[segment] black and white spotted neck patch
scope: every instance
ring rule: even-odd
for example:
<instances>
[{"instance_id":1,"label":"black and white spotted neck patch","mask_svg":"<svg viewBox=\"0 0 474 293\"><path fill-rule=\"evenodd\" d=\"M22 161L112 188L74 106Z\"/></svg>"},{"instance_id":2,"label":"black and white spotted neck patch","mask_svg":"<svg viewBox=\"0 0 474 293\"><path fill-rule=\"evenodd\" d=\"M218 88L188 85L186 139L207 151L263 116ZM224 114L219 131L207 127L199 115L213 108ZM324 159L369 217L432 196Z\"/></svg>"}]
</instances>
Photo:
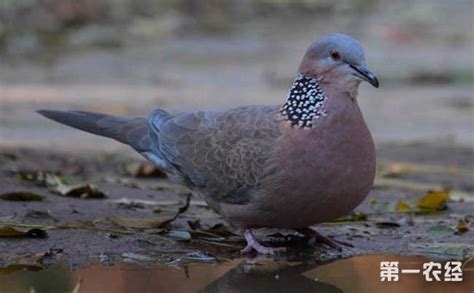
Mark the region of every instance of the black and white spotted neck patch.
<instances>
[{"instance_id":1,"label":"black and white spotted neck patch","mask_svg":"<svg viewBox=\"0 0 474 293\"><path fill-rule=\"evenodd\" d=\"M281 107L280 112L286 120L290 122L292 126L305 127L312 127L313 120L322 116L326 116L324 105L327 98L321 89L316 79L311 77L306 77L301 74L299 74L295 80L288 94L288 98L283 106Z\"/></svg>"}]
</instances>

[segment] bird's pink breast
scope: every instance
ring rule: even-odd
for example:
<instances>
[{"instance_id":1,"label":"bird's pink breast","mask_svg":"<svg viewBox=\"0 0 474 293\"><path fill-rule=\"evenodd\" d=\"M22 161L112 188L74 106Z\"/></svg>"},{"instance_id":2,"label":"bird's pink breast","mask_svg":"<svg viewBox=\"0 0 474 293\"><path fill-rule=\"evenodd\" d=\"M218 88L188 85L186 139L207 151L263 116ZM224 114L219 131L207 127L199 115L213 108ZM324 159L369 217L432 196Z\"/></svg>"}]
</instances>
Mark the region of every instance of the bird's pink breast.
<instances>
[{"instance_id":1,"label":"bird's pink breast","mask_svg":"<svg viewBox=\"0 0 474 293\"><path fill-rule=\"evenodd\" d=\"M272 168L276 170L269 178L265 178L265 187L254 194L255 201L250 205L229 214L231 221L242 227L262 227L299 228L331 220L347 214L360 204L366 197L372 186L375 173L375 151L371 135L358 111L355 115L327 118L321 118L316 127L308 129L291 127L286 125L282 126L283 135L275 149L275 159Z\"/></svg>"}]
</instances>

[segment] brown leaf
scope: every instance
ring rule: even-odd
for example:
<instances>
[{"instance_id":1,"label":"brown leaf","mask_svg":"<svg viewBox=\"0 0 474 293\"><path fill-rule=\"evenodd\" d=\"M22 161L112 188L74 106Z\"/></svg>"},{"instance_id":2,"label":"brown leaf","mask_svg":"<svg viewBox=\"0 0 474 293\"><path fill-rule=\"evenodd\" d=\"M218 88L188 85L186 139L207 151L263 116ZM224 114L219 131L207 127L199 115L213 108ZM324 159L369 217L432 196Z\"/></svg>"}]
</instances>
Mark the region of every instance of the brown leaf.
<instances>
[{"instance_id":1,"label":"brown leaf","mask_svg":"<svg viewBox=\"0 0 474 293\"><path fill-rule=\"evenodd\" d=\"M18 192L10 192L2 194L0 196L1 199L9 201L42 201L47 197L31 192L25 191L22 191Z\"/></svg>"},{"instance_id":2,"label":"brown leaf","mask_svg":"<svg viewBox=\"0 0 474 293\"><path fill-rule=\"evenodd\" d=\"M20 176L23 180L27 180L32 182L39 186L46 187L52 192L60 195L65 196L85 198L104 198L106 197L105 193L101 191L98 187L92 184L87 183L71 185L66 184L61 177L52 173L48 172L38 171L20 171Z\"/></svg>"},{"instance_id":3,"label":"brown leaf","mask_svg":"<svg viewBox=\"0 0 474 293\"><path fill-rule=\"evenodd\" d=\"M179 208L177 212L172 218L163 220L159 219L147 219L127 218L123 217L113 216L108 217L109 220L115 224L121 226L125 228L137 228L141 229L152 228L162 228L166 226L176 219L179 215L185 212L189 207L190 203L191 193L189 193L186 199L185 205Z\"/></svg>"},{"instance_id":4,"label":"brown leaf","mask_svg":"<svg viewBox=\"0 0 474 293\"><path fill-rule=\"evenodd\" d=\"M35 228L25 231L18 230L10 226L2 226L4 227L0 227L0 238L17 238L21 237L30 238L47 238L48 235L47 232L41 229Z\"/></svg>"},{"instance_id":5,"label":"brown leaf","mask_svg":"<svg viewBox=\"0 0 474 293\"><path fill-rule=\"evenodd\" d=\"M0 227L0 237L24 237L26 234L26 232L20 231L10 226L2 226L4 227Z\"/></svg>"},{"instance_id":6,"label":"brown leaf","mask_svg":"<svg viewBox=\"0 0 474 293\"><path fill-rule=\"evenodd\" d=\"M81 185L70 185L62 184L55 187L49 187L50 191L57 193L64 196L84 198L90 199L91 198L97 199L101 199L106 197L105 193L100 190L96 185L86 183Z\"/></svg>"}]
</instances>

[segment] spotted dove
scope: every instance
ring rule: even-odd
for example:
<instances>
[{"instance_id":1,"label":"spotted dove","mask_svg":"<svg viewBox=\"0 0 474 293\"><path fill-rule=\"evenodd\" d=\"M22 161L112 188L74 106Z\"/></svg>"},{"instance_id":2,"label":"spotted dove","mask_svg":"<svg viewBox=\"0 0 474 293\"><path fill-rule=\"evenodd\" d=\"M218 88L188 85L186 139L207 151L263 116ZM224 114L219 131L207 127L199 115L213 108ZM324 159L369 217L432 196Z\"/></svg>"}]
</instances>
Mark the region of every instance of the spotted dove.
<instances>
[{"instance_id":1,"label":"spotted dove","mask_svg":"<svg viewBox=\"0 0 474 293\"><path fill-rule=\"evenodd\" d=\"M165 171L177 175L205 199L209 206L240 231L248 242L243 252L275 253L281 249L259 244L251 229L266 227L294 229L304 234L332 245L333 241L308 228L312 225L331 220L349 213L366 197L373 184L375 169L375 156L373 140L357 103L357 94L360 81L367 81L375 87L379 85L378 80L367 66L363 49L358 41L349 36L341 34L329 34L312 43L307 50L299 67L298 73L283 104L244 106L221 112L198 112L171 114L161 109L154 110L147 118L125 118L88 112L43 110L37 112L50 119L95 134L112 138L130 146Z\"/></svg>"}]
</instances>

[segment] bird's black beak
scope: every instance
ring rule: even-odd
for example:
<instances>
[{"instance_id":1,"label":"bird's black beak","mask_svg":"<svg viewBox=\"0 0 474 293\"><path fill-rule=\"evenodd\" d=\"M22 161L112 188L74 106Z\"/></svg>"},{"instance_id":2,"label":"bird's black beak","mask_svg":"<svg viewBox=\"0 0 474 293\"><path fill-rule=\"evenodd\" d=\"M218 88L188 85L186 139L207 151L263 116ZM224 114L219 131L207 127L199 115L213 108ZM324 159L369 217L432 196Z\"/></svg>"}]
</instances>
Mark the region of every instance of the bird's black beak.
<instances>
[{"instance_id":1,"label":"bird's black beak","mask_svg":"<svg viewBox=\"0 0 474 293\"><path fill-rule=\"evenodd\" d=\"M365 66L359 66L350 64L350 67L355 71L357 76L364 80L365 80L375 87L376 88L380 87L379 86L379 82L376 76Z\"/></svg>"}]
</instances>

